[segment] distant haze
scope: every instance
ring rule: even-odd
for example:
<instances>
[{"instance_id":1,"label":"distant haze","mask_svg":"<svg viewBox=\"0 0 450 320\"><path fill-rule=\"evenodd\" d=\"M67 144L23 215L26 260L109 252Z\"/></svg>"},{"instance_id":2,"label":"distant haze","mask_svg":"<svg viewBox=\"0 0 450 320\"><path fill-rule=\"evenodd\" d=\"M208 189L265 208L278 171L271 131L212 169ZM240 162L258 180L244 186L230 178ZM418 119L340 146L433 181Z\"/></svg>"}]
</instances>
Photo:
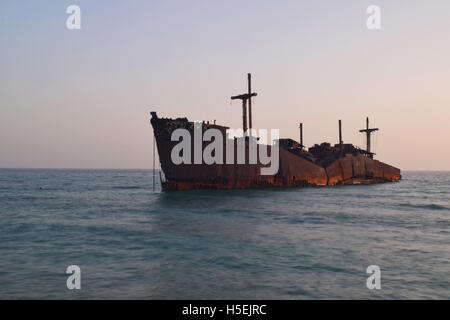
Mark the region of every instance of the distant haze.
<instances>
[{"instance_id":1,"label":"distant haze","mask_svg":"<svg viewBox=\"0 0 450 320\"><path fill-rule=\"evenodd\" d=\"M279 128L281 137L299 138L298 123L304 123L304 141L307 146L326 141L338 143L338 119L343 120L343 141L365 147L364 135L357 131L365 127L365 118L369 115L371 126L380 128L373 143L377 159L405 170L450 170L450 0L419 1L355 0L267 1L261 0L243 1L93 1L74 1L1 1L0 10L0 167L61 168L151 168L153 135L149 120L149 111L155 111L162 117L187 117L191 120L212 121L235 128L241 127L241 104L235 100L230 105L230 96L246 92L246 73L252 72L253 90L259 94L253 101L253 123L256 128ZM71 3L81 7L81 30L68 30L66 9ZM381 9L381 30L368 30L366 7L376 3Z\"/></svg>"}]
</instances>

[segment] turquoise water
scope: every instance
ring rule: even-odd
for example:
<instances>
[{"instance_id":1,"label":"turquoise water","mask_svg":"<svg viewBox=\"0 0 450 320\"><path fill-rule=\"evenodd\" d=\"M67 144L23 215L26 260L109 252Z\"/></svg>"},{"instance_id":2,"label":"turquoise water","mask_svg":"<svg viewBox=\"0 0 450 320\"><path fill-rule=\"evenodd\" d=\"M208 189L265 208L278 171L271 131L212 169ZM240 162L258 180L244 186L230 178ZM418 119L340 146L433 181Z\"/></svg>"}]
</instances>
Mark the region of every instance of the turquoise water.
<instances>
[{"instance_id":1,"label":"turquoise water","mask_svg":"<svg viewBox=\"0 0 450 320\"><path fill-rule=\"evenodd\" d=\"M220 191L197 191L166 193L152 192L152 170L31 170L1 169L0 177L0 299L38 298L43 299L105 299L267 299L384 298L389 299L450 298L450 172L403 172L403 181L396 183L362 186ZM70 265L78 265L81 269L81 290L67 290L65 269ZM366 267L377 264L381 269L381 290L368 290L366 286Z\"/></svg>"}]
</instances>

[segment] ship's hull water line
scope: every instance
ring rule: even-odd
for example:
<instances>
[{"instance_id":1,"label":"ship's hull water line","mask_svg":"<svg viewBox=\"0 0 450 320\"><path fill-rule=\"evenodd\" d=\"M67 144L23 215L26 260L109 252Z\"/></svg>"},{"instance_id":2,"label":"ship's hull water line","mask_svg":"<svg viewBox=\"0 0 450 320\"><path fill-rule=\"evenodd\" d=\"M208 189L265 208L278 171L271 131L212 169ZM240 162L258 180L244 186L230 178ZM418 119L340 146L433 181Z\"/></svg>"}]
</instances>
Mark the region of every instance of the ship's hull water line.
<instances>
[{"instance_id":1,"label":"ship's hull water line","mask_svg":"<svg viewBox=\"0 0 450 320\"><path fill-rule=\"evenodd\" d=\"M280 145L279 152L279 165L278 172L274 175L261 175L261 168L268 167L259 163L259 158L257 164L185 164L175 165L171 158L171 150L179 142L171 141L171 133L177 128L184 128L192 132L193 124L185 118L171 119L154 117L151 121L154 131L162 170L165 176L165 181L162 181L162 190L220 189L234 189L276 187L325 186L356 184L365 184L397 181L401 179L400 169L370 158L362 154L353 155L349 154L340 157L324 167L305 158ZM205 129L212 127L219 130L226 136L226 126L204 124ZM246 153L248 156L248 143L246 143ZM236 158L236 144L234 154ZM226 156L224 151L224 160Z\"/></svg>"}]
</instances>

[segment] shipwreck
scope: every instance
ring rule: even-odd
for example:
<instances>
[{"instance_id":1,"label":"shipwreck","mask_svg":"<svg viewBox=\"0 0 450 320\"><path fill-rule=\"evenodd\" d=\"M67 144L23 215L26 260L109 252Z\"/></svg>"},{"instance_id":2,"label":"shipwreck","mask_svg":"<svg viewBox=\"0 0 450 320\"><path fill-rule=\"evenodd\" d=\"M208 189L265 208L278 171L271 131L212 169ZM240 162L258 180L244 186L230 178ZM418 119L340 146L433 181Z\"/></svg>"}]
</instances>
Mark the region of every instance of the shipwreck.
<instances>
[{"instance_id":1,"label":"shipwreck","mask_svg":"<svg viewBox=\"0 0 450 320\"><path fill-rule=\"evenodd\" d=\"M400 169L375 159L371 147L371 134L379 129L369 127L369 118L366 118L366 128L359 130L366 135L366 149L362 149L352 144L342 142L342 123L339 119L339 143L332 145L326 142L314 145L307 149L303 144L303 123L299 124L300 134L300 142L289 138L277 139L274 144L256 144L257 152L264 146L271 156L277 151L277 170L271 174L262 174L262 169L268 167L258 153L252 158L252 151L259 138L252 135L252 100L257 94L251 91L251 75L248 73L248 92L230 98L242 101L243 137L229 136L229 127L209 122L194 123L186 118L160 118L155 112L151 112L151 121L162 171L161 184L163 190L218 189L229 189L275 187L326 186L353 184L366 184L397 181L401 179ZM180 142L172 137L176 129L182 129L194 136L196 128L204 132L214 128L216 133L221 133L224 139L218 143L223 146L223 151L218 153L214 150L215 161L213 163L197 157L196 151L182 154L184 161L178 162L173 160L173 151ZM200 140L200 154L213 142L218 142L217 138L210 141ZM239 144L240 140L244 156L239 159ZM194 140L189 142L194 150ZM231 142L232 148L227 148Z\"/></svg>"}]
</instances>

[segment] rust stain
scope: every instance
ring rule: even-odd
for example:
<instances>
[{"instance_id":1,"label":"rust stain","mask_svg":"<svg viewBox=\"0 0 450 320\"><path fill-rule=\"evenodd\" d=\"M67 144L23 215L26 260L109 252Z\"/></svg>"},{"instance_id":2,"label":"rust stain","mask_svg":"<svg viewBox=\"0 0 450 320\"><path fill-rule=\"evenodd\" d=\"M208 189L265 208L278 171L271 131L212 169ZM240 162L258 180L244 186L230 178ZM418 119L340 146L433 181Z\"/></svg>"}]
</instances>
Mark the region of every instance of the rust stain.
<instances>
[{"instance_id":1,"label":"rust stain","mask_svg":"<svg viewBox=\"0 0 450 320\"><path fill-rule=\"evenodd\" d=\"M350 184L360 184L397 181L401 179L400 169L394 167L379 161L371 159L373 155L350 144L344 144L332 146L328 143L312 146L307 152L295 141L291 139L279 139L279 171L273 176L262 176L259 171L263 166L258 160L257 164L191 164L174 165L171 160L171 150L178 142L170 141L171 133L178 128L184 128L190 131L193 137L193 123L184 118L171 119L159 118L153 113L151 123L154 129L161 166L166 180L162 182L162 190L220 189L233 189L275 187L311 186ZM226 138L227 127L214 124L203 123L203 131L212 128L220 130ZM246 159L248 163L248 142L246 148ZM235 163L237 153L235 144ZM226 156L224 151L224 162L225 163ZM205 141L203 148L207 145Z\"/></svg>"}]
</instances>

